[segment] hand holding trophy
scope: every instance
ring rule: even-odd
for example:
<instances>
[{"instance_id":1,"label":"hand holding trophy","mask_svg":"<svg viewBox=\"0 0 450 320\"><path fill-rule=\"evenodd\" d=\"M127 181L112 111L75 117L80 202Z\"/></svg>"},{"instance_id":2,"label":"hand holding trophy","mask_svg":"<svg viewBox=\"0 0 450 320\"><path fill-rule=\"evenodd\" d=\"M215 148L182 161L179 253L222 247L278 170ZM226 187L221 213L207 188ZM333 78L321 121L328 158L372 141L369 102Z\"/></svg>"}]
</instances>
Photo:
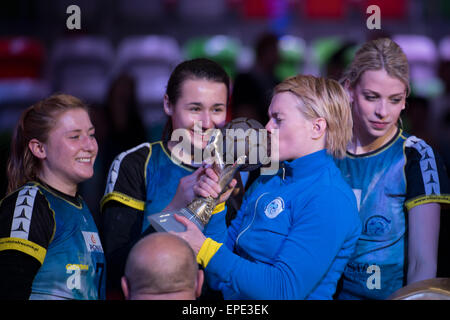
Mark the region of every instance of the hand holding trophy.
<instances>
[{"instance_id":1,"label":"hand holding trophy","mask_svg":"<svg viewBox=\"0 0 450 320\"><path fill-rule=\"evenodd\" d=\"M267 161L268 157L267 152L268 140L267 136L260 133L266 132L261 124L256 120L243 118L239 118L230 122L223 128L214 130L208 143L203 152L206 157L205 161L213 166L212 168L219 178L218 183L223 191L215 198L211 197L197 197L184 208L177 210L160 212L152 215L148 218L151 224L156 231L173 231L178 232L185 231L185 227L175 219L173 215L177 214L185 217L191 221L202 231L209 220L215 207L218 203L220 196L228 190L229 185L235 174L238 170L247 171L255 170Z\"/></svg>"}]
</instances>

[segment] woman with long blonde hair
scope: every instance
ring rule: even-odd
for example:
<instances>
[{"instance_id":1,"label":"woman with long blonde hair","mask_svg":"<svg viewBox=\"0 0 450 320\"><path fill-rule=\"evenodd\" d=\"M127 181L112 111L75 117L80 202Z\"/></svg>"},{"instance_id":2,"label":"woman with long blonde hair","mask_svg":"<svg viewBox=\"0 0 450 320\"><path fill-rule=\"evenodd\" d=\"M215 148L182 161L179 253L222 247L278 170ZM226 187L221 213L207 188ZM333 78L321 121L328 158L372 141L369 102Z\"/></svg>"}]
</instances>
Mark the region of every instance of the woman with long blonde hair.
<instances>
[{"instance_id":1,"label":"woman with long blonde hair","mask_svg":"<svg viewBox=\"0 0 450 320\"><path fill-rule=\"evenodd\" d=\"M360 218L363 224L362 234L357 243L356 251L345 270L343 278L343 288L339 295L339 299L384 299L404 285L436 276L440 215L440 204L450 203L450 198L447 177L442 163L437 153L422 139L409 135L402 130L400 123L400 113L406 106L406 99L410 92L408 60L400 47L392 39L382 38L365 43L357 52L354 59L341 81L349 94L353 117L353 137L347 148L347 157L335 161L357 197Z\"/></svg>"}]
</instances>

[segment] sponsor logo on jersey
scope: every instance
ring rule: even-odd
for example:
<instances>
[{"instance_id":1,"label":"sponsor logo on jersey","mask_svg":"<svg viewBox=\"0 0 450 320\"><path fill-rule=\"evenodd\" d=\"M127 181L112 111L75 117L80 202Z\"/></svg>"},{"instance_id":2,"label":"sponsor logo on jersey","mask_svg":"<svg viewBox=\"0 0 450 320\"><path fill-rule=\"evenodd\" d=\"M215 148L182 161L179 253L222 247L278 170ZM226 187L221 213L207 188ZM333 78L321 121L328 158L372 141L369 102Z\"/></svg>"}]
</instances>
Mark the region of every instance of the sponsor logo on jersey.
<instances>
[{"instance_id":1,"label":"sponsor logo on jersey","mask_svg":"<svg viewBox=\"0 0 450 320\"><path fill-rule=\"evenodd\" d=\"M67 264L66 266L66 270L79 270L77 269L84 271L85 271L89 270L89 266L88 265L80 264Z\"/></svg>"},{"instance_id":2,"label":"sponsor logo on jersey","mask_svg":"<svg viewBox=\"0 0 450 320\"><path fill-rule=\"evenodd\" d=\"M86 246L89 252L99 252L103 253L103 250L101 244L100 239L97 232L90 232L82 231L83 236L86 244Z\"/></svg>"}]
</instances>

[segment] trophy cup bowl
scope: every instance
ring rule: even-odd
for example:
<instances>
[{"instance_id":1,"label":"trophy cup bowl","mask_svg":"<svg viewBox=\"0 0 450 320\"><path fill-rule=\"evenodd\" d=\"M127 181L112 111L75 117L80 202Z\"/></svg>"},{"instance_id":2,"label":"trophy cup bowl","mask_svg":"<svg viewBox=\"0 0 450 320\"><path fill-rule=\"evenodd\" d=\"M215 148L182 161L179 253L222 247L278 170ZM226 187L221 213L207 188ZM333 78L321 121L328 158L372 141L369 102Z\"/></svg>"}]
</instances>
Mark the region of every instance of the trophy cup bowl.
<instances>
[{"instance_id":1,"label":"trophy cup bowl","mask_svg":"<svg viewBox=\"0 0 450 320\"><path fill-rule=\"evenodd\" d=\"M222 188L222 191L217 198L207 197L196 197L187 207L176 210L164 211L150 215L148 218L150 223L157 232L166 232L171 231L180 232L185 231L185 226L175 220L173 215L177 214L185 217L192 222L202 231L209 220L220 196L228 190L228 186L237 171L250 171L259 168L268 158L267 152L269 151L267 135L259 135L264 127L257 121L252 119L242 118L237 118L230 122L221 129L214 129L213 133L203 153L211 155L205 160L212 165L212 168L219 177L219 183ZM260 152L259 148L267 148L264 152ZM260 155L264 153L264 158Z\"/></svg>"}]
</instances>

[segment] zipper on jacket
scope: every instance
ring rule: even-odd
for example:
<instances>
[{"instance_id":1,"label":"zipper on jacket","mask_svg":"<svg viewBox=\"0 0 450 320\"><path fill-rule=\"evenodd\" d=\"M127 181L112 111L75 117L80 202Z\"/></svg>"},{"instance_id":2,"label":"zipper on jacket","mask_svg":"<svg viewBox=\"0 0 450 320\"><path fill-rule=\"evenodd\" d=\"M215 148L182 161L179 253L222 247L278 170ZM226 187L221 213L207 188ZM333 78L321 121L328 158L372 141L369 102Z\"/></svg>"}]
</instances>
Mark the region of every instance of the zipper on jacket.
<instances>
[{"instance_id":1,"label":"zipper on jacket","mask_svg":"<svg viewBox=\"0 0 450 320\"><path fill-rule=\"evenodd\" d=\"M235 243L235 247L238 246L238 242L242 234L248 230L253 223L256 215L256 211L257 205L260 199L266 194L268 194L268 192L266 192L259 196L255 203L254 210L254 212L252 220L248 226L242 231L239 234L236 239Z\"/></svg>"}]
</instances>

